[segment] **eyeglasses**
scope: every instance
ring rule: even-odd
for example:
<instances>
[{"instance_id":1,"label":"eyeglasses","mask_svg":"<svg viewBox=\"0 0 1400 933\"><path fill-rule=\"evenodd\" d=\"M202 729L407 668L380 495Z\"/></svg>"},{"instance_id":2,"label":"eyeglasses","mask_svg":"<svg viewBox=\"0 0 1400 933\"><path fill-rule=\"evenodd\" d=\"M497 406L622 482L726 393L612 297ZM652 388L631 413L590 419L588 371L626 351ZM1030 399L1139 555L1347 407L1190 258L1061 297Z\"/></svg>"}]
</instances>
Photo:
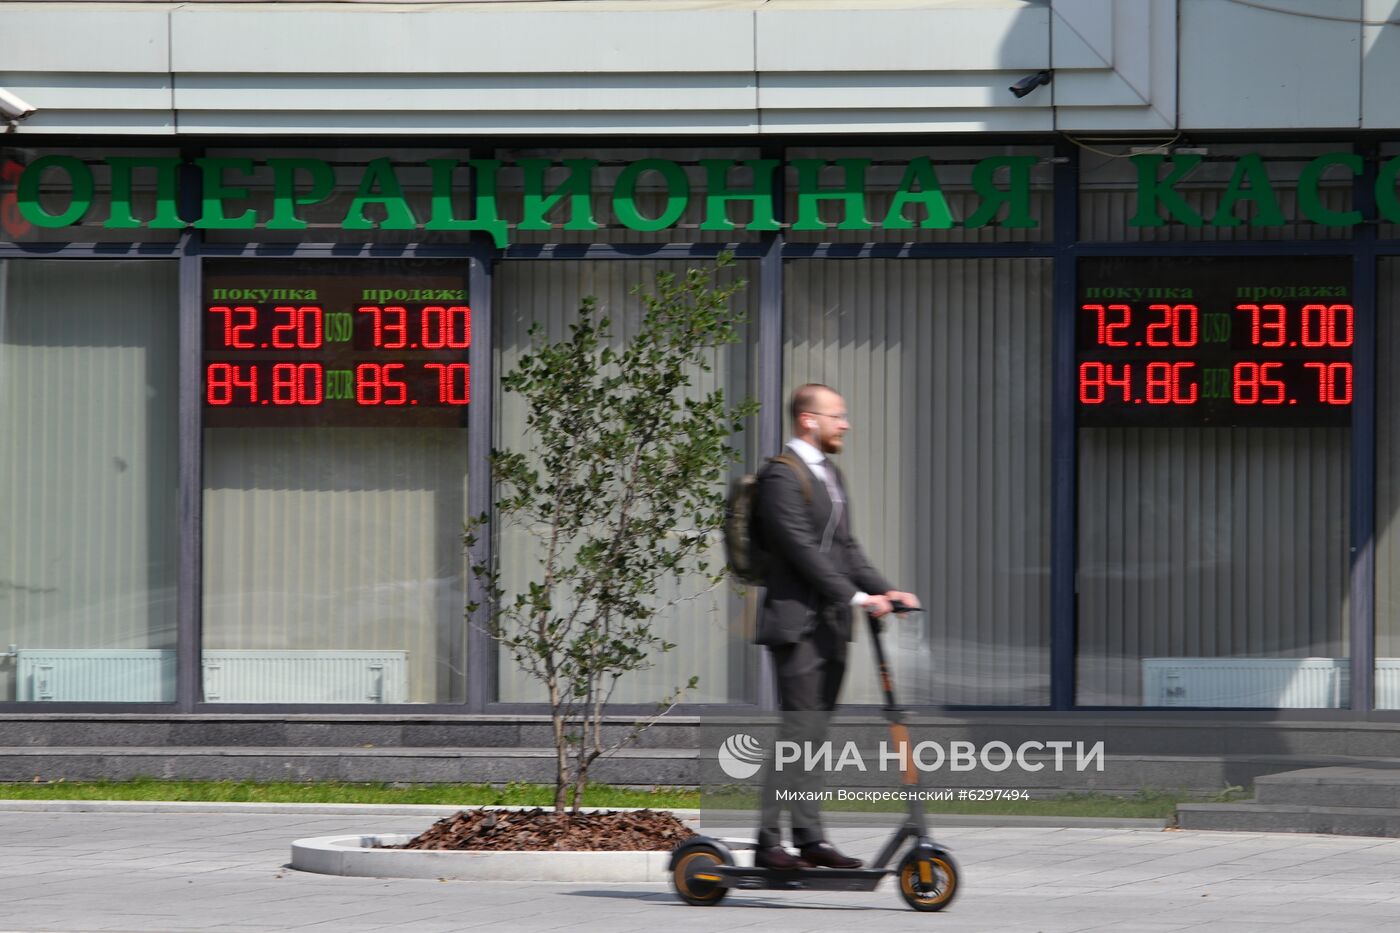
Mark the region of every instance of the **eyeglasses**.
<instances>
[{"instance_id":1,"label":"eyeglasses","mask_svg":"<svg viewBox=\"0 0 1400 933\"><path fill-rule=\"evenodd\" d=\"M802 413L823 417L829 417L837 419L839 421L849 421L848 413L828 413L812 411L807 411Z\"/></svg>"}]
</instances>

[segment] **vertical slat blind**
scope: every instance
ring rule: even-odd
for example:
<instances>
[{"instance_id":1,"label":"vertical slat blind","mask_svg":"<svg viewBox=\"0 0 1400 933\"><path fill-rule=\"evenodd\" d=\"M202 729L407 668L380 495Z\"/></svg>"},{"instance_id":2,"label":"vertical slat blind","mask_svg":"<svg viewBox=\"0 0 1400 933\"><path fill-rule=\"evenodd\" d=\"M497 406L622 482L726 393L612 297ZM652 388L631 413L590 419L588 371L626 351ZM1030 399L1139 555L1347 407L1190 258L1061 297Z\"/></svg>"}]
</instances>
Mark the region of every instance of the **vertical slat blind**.
<instances>
[{"instance_id":1,"label":"vertical slat blind","mask_svg":"<svg viewBox=\"0 0 1400 933\"><path fill-rule=\"evenodd\" d=\"M171 648L175 645L177 268L170 262L24 260L0 262L0 448L0 649L13 643L21 648ZM0 699L15 699L14 665L0 663Z\"/></svg>"},{"instance_id":2,"label":"vertical slat blind","mask_svg":"<svg viewBox=\"0 0 1400 933\"><path fill-rule=\"evenodd\" d=\"M1142 703L1142 657L1345 657L1350 449L1348 428L1237 428L1093 429L1079 432L1077 592L1078 622L1076 702L1082 705L1137 705ZM1126 221L1136 210L1131 186L1089 188L1081 194L1083 236L1092 240L1129 241L1345 238L1350 230L1297 222L1283 227L1130 227ZM1186 202L1208 219L1217 211L1225 184L1191 187L1177 186ZM1334 211L1350 208L1350 184L1330 183L1320 187L1321 202ZM1296 187L1276 183L1274 189L1285 216L1298 217Z\"/></svg>"},{"instance_id":3,"label":"vertical slat blind","mask_svg":"<svg viewBox=\"0 0 1400 933\"><path fill-rule=\"evenodd\" d=\"M1204 428L1082 428L1079 435L1078 702L1083 705L1136 705L1142 702L1141 659L1147 657L1347 657L1346 605L1349 540L1349 428Z\"/></svg>"},{"instance_id":4,"label":"vertical slat blind","mask_svg":"<svg viewBox=\"0 0 1400 933\"><path fill-rule=\"evenodd\" d=\"M799 384L822 381L844 394L853 424L839 462L850 488L855 531L874 562L896 586L919 594L928 614L893 624L885 640L898 671L900 696L919 703L1038 705L1049 701L1050 262L1042 259L792 262L786 267L785 398ZM880 702L862 619L849 663L843 702Z\"/></svg>"},{"instance_id":5,"label":"vertical slat blind","mask_svg":"<svg viewBox=\"0 0 1400 933\"><path fill-rule=\"evenodd\" d=\"M454 696L453 684L462 677L462 659L450 656L451 629L464 624L464 564L461 531L466 514L467 445L465 430L413 428L221 428L204 432L204 649L351 650L407 650L409 702L445 701Z\"/></svg>"},{"instance_id":6,"label":"vertical slat blind","mask_svg":"<svg viewBox=\"0 0 1400 933\"><path fill-rule=\"evenodd\" d=\"M820 205L820 214L830 226L820 231L790 230L786 235L790 242L821 242L844 243L884 242L1002 243L1009 242L1042 242L1051 239L1053 232L1051 194L1047 187L1034 189L1030 195L1030 212L1037 225L1033 227L1008 227L994 222L978 227L964 227L965 221L974 215L982 203L982 197L970 190L947 187L942 192L955 225L951 227L924 229L921 225L926 215L921 208L905 208L906 217L914 226L910 229L885 229L882 224L889 214L895 195L893 190L872 187L865 192L866 218L874 226L867 230L841 230L836 226L844 217L840 205L833 203ZM788 178L787 217L797 217L797 196L795 178Z\"/></svg>"},{"instance_id":7,"label":"vertical slat blind","mask_svg":"<svg viewBox=\"0 0 1400 933\"><path fill-rule=\"evenodd\" d=\"M1243 225L1229 227L1213 225L1210 221L1219 209L1224 193L1224 187L1193 188L1183 184L1177 190L1185 202L1207 220L1201 227L1189 227L1173 219L1158 227L1129 226L1125 221L1137 213L1139 195L1134 185L1086 189L1080 194L1082 238L1092 241L1125 242L1278 240L1327 240L1346 239L1352 237L1352 228L1311 223L1305 219L1280 226L1252 226L1247 219ZM1350 183L1319 185L1319 200L1326 209L1339 212L1352 209ZM1285 218L1300 218L1296 188L1276 185L1274 189L1281 210ZM1252 217L1256 206L1249 202L1236 210L1241 218Z\"/></svg>"},{"instance_id":8,"label":"vertical slat blind","mask_svg":"<svg viewBox=\"0 0 1400 933\"><path fill-rule=\"evenodd\" d=\"M1376 519L1376 654L1379 668L1393 668L1395 663L1384 664L1380 659L1400 658L1400 530L1395 527L1400 508L1400 397L1400 320L1400 259L1384 258L1379 261L1378 280L1377 464ZM1378 683L1376 702L1378 708L1400 708L1400 690L1381 690ZM1386 676L1394 681L1394 674L1387 669Z\"/></svg>"},{"instance_id":9,"label":"vertical slat blind","mask_svg":"<svg viewBox=\"0 0 1400 933\"><path fill-rule=\"evenodd\" d=\"M503 263L495 274L496 292L493 308L497 322L496 373L509 373L531 346L528 331L534 321L543 326L545 339L562 340L584 297L593 295L614 321L614 333L619 339L635 333L641 317L641 300L629 293L635 285L650 287L657 272L668 271L679 276L696 263L666 261L555 262ZM737 698L743 687L746 632L736 623L741 616L729 586L704 592L692 581L664 588L656 598L664 608L655 621L656 634L678 647L655 658L655 666L623 677L612 697L614 702L648 703L657 701L696 674L699 688L684 695L685 702L723 702ZM729 400L755 394L751 372L756 349L752 340L716 354L710 373L696 373L692 384L696 395L722 387ZM521 589L537 570L544 550L535 532L517 525L499 528L498 553L507 593ZM526 452L531 442L525 430L526 407L520 397L497 389L497 446ZM540 684L519 670L506 650L499 653L499 700L506 702L539 702L544 696ZM758 295L751 264L739 264L715 280L722 283L744 276L752 283L734 299L752 321L756 320ZM713 566L724 562L718 538L709 560ZM735 438L736 446L750 448L756 428L745 438Z\"/></svg>"}]
</instances>

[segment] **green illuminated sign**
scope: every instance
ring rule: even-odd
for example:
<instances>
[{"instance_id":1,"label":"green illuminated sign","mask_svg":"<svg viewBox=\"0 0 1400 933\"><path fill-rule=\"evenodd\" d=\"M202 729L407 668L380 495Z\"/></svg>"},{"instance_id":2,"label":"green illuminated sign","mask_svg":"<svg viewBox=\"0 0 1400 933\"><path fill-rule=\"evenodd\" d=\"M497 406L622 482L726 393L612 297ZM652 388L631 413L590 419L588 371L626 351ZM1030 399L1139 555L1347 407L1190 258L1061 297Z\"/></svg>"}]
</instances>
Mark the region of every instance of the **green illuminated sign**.
<instances>
[{"instance_id":1,"label":"green illuminated sign","mask_svg":"<svg viewBox=\"0 0 1400 933\"><path fill-rule=\"evenodd\" d=\"M632 231L660 231L674 226L696 205L702 231L779 231L776 178L790 167L796 206L787 228L797 231L822 231L830 226L820 211L825 202L839 215L834 228L847 231L1039 226L1031 211L1031 171L1040 158L1028 155L993 156L974 163L969 180L974 200L967 216L956 220L940 185L938 165L925 156L907 161L884 214L872 217L867 190L868 158L816 159L699 160L703 183L698 185L680 162L654 157L624 164L610 191L598 192L599 161L592 159L522 159L510 164L523 178L517 217L505 217L498 196L500 174L508 164L496 159L431 159L416 167L378 157L339 182L332 164L317 158L199 158L188 167L175 157L110 157L103 160L110 173L110 189L99 194L92 165L72 155L43 155L22 168L10 199L23 222L38 228L63 228L83 222L100 196L110 201L105 228L265 230L307 230L306 209L334 202L342 230L482 231L499 247L507 246L512 231L597 230L598 199L608 197L616 221ZM1201 154L1134 154L1137 198L1129 226L1237 227L1246 223L1237 208L1252 203L1251 226L1277 226L1288 222L1263 158L1256 153L1237 157L1215 211L1205 217L1177 188L1202 161ZM1361 155L1337 152L1320 155L1305 165L1295 184L1298 218L1323 226L1353 226L1364 221L1360 211L1326 207L1320 193L1321 176L1334 166L1359 177L1363 168ZM1380 218L1400 224L1400 156L1383 163L1376 178L1375 201ZM426 208L416 210L407 197L399 173L413 167L429 169L430 190ZM176 209L182 171L190 171L199 192L198 218L186 221ZM131 200L137 170L154 174L154 206L137 218ZM258 174L264 187L270 174L271 200L254 203L253 188ZM749 221L733 221L729 207L737 202L749 205ZM637 194L643 186L662 194L649 208ZM841 180L829 188L821 183L834 172ZM546 179L559 168L565 176L551 185Z\"/></svg>"},{"instance_id":2,"label":"green illuminated sign","mask_svg":"<svg viewBox=\"0 0 1400 933\"><path fill-rule=\"evenodd\" d=\"M369 161L351 186L338 187L332 165L315 158L272 158L261 164L250 158L195 158L201 205L198 218L188 223L177 213L177 192L182 163L174 157L114 157L103 160L111 171L111 212L105 228L305 230L304 209L336 199L347 203L338 225L348 230L482 231L500 248L508 244L511 230L548 231L560 216L564 230L595 230L597 159L521 160L513 164L522 171L524 189L519 218L504 218L498 199L498 177L505 164L498 160L428 159L431 187L426 216L420 216L410 204L398 174L404 167L385 157ZM995 156L974 165L970 184L978 200L974 212L958 224L944 197L934 162L922 157L909 162L888 211L872 221L865 196L869 159L795 160L797 216L791 230L824 230L819 208L824 201L839 205L841 230L979 227L994 223L1004 227L1033 228L1039 225L1031 213L1031 169L1039 160L1034 156ZM651 157L624 165L610 193L612 211L624 228L656 232L676 225L695 201L703 207L702 230L779 230L774 180L782 164L777 160L702 160L704 187L696 187L680 162ZM53 229L79 224L92 209L97 196L93 168L70 155L45 155L25 166L17 185L17 208L22 219L35 227ZM133 173L139 168L155 174L155 208L149 217L135 218L131 204ZM263 166L271 171L271 206L252 204L253 179ZM660 209L649 212L638 196L639 187L659 185L663 193ZM843 174L839 188L823 188L819 177L830 164ZM748 223L732 221L728 207L737 201L752 205ZM40 201L41 188L70 194L61 207ZM545 180L549 169L563 167L568 177L550 188ZM456 216L456 195L469 195L470 216ZM731 180L732 172L747 168L751 180L746 187ZM926 213L917 222L908 215L912 205L921 205Z\"/></svg>"}]
</instances>

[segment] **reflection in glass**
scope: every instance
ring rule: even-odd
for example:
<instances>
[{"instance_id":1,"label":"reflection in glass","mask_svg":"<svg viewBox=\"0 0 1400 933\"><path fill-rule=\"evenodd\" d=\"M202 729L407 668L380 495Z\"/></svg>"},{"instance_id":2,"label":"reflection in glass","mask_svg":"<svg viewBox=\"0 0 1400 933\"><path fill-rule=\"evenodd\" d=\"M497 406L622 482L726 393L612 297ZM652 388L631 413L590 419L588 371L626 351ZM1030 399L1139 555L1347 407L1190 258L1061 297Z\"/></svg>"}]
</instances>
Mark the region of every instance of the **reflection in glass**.
<instances>
[{"instance_id":1,"label":"reflection in glass","mask_svg":"<svg viewBox=\"0 0 1400 933\"><path fill-rule=\"evenodd\" d=\"M620 703L654 703L696 675L699 686L683 695L686 703L752 700L752 668L756 654L742 623L742 602L730 585L711 590L692 580L678 584L667 579L655 599L670 605L655 617L655 633L678 647L657 657L655 666L620 678L611 700ZM597 262L552 261L502 264L496 272L493 311L497 328L495 371L499 380L530 347L529 328L538 322L546 340L561 340L583 297L594 296L613 321L617 343L634 331L641 321L642 303L630 290L637 285L649 290L658 271L680 275L698 262ZM694 373L692 388L699 394L722 388L728 401L755 395L753 375L758 342L749 340L717 353L708 373ZM544 544L532 530L517 524L498 527L497 552L506 593L521 592L544 552ZM530 440L525 434L526 405L518 395L502 392L496 382L497 447L524 452ZM540 682L520 671L507 651L498 652L498 699L503 702L539 702L545 699ZM756 319L758 292L752 263L737 263L714 279L720 285L742 277L750 283L734 300L752 322ZM753 464L757 430L751 430L731 442L746 452L748 464ZM717 535L710 564L724 560ZM748 332L756 336L756 324Z\"/></svg>"},{"instance_id":2,"label":"reflection in glass","mask_svg":"<svg viewBox=\"0 0 1400 933\"><path fill-rule=\"evenodd\" d=\"M175 691L177 269L171 262L0 260L0 467L0 701L171 702Z\"/></svg>"},{"instance_id":3,"label":"reflection in glass","mask_svg":"<svg viewBox=\"0 0 1400 933\"><path fill-rule=\"evenodd\" d=\"M914 703L1037 705L1049 703L1050 262L1041 258L790 263L787 267L784 396L804 382L826 382L844 395L853 423L839 464L850 489L856 536L875 564L896 587L919 594L928 612L889 626L886 636L902 698ZM848 662L842 702L880 703L863 625L856 625L857 643Z\"/></svg>"},{"instance_id":4,"label":"reflection in glass","mask_svg":"<svg viewBox=\"0 0 1400 933\"><path fill-rule=\"evenodd\" d=\"M1180 428L1084 428L1079 431L1077 704L1232 707L1340 707L1346 705L1350 452L1350 428Z\"/></svg>"}]
</instances>

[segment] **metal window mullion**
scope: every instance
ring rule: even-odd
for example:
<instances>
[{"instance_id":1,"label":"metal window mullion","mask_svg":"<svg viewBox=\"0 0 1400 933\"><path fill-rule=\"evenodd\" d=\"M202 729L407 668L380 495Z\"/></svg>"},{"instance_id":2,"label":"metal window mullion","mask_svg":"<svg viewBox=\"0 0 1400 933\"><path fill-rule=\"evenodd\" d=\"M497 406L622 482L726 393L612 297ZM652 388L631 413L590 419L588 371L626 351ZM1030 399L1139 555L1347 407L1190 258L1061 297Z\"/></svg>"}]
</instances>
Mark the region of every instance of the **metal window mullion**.
<instances>
[{"instance_id":1,"label":"metal window mullion","mask_svg":"<svg viewBox=\"0 0 1400 933\"><path fill-rule=\"evenodd\" d=\"M202 370L203 366L201 234L188 226L182 234L179 245L178 296L178 437L177 523L178 557L176 595L177 640L176 701L179 712L193 712L201 700L202 647L202 417L203 409ZM182 214L188 221L197 215L197 179L188 164L181 177L180 206Z\"/></svg>"},{"instance_id":2,"label":"metal window mullion","mask_svg":"<svg viewBox=\"0 0 1400 933\"><path fill-rule=\"evenodd\" d=\"M758 394L760 405L758 420L760 461L779 452L782 442L783 394L783 308L784 292L783 235L775 232L767 242L767 250L759 261L759 329ZM761 710L777 710L777 696L770 652L760 649L756 701Z\"/></svg>"},{"instance_id":3,"label":"metal window mullion","mask_svg":"<svg viewBox=\"0 0 1400 933\"><path fill-rule=\"evenodd\" d=\"M781 230L764 235L762 255L759 260L759 322L758 399L761 405L758 420L760 461L779 452L783 441L783 412L784 272L785 236ZM755 699L759 710L772 711L779 707L771 652L758 648L758 667ZM775 173L773 196L775 218L782 224L786 221L784 172ZM786 155L784 148L775 148L764 151L764 158L776 158L785 165Z\"/></svg>"},{"instance_id":4,"label":"metal window mullion","mask_svg":"<svg viewBox=\"0 0 1400 933\"><path fill-rule=\"evenodd\" d=\"M1349 615L1350 637L1350 707L1356 715L1368 715L1374 708L1375 640L1375 541L1377 422L1378 350L1377 221L1358 225L1353 240L1355 252L1354 282L1355 336L1353 343L1353 399L1351 441L1350 586ZM1356 206L1368 220L1377 217L1374 192L1377 169L1374 146L1359 146L1365 168L1354 189Z\"/></svg>"},{"instance_id":5,"label":"metal window mullion","mask_svg":"<svg viewBox=\"0 0 1400 933\"><path fill-rule=\"evenodd\" d=\"M1077 282L1075 246L1079 234L1078 149L1058 143L1056 154L1064 159L1055 163L1053 196L1055 260L1053 269L1051 454L1050 643L1050 707L1055 710L1072 710L1075 702L1075 665L1077 656L1076 557L1076 506L1077 442L1074 373L1075 345L1075 301Z\"/></svg>"},{"instance_id":6,"label":"metal window mullion","mask_svg":"<svg viewBox=\"0 0 1400 933\"><path fill-rule=\"evenodd\" d=\"M469 516L492 515L493 491L489 456L494 442L493 352L495 335L492 316L493 252L483 248L470 261L469 291L473 322L470 381L471 397L476 404L469 406L467 510ZM496 697L496 647L487 629L490 608L485 587L470 569L477 565L494 566L495 538L492 523L479 527L475 542L467 554L466 583L467 603L477 607L466 615L464 644L453 644L453 659L459 659L465 650L465 700L468 712L483 713Z\"/></svg>"}]
</instances>

